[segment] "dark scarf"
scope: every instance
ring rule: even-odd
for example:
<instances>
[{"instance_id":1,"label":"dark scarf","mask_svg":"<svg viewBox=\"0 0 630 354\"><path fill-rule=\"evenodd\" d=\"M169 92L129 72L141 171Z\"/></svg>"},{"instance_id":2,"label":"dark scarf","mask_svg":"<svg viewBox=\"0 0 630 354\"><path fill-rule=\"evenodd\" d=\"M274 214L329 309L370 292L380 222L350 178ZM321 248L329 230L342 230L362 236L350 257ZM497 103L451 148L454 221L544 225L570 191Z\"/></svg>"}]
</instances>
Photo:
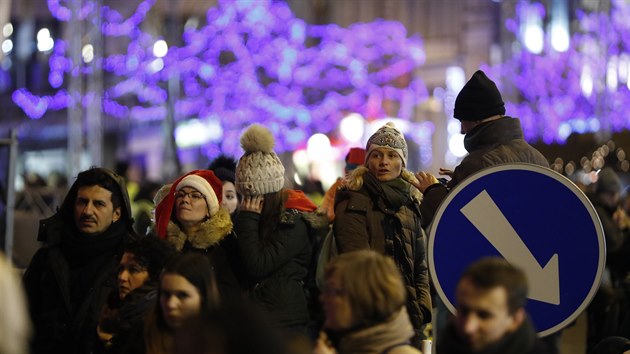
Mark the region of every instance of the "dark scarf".
<instances>
[{"instance_id":1,"label":"dark scarf","mask_svg":"<svg viewBox=\"0 0 630 354\"><path fill-rule=\"evenodd\" d=\"M74 226L65 229L62 237L61 246L61 251L65 257L69 266L71 290L71 302L80 302L104 269L122 249L124 237L126 233L125 223L121 220L111 225L106 231L98 235L88 235L80 234Z\"/></svg>"},{"instance_id":2,"label":"dark scarf","mask_svg":"<svg viewBox=\"0 0 630 354\"><path fill-rule=\"evenodd\" d=\"M129 330L141 321L150 309L154 307L157 300L157 281L148 281L144 285L132 291L122 300L119 297L118 291L113 291L110 295L107 305L102 314L100 322L101 329L110 333L115 334L121 331Z\"/></svg>"},{"instance_id":3,"label":"dark scarf","mask_svg":"<svg viewBox=\"0 0 630 354\"><path fill-rule=\"evenodd\" d=\"M123 239L126 232L125 228L125 224L122 219L114 223L104 232L98 235L88 235L80 234L76 227L66 228L61 243L61 250L68 261L70 268L80 267L103 255L112 255L122 244Z\"/></svg>"},{"instance_id":4,"label":"dark scarf","mask_svg":"<svg viewBox=\"0 0 630 354\"><path fill-rule=\"evenodd\" d=\"M504 336L500 341L481 351L477 352L473 352L457 333L453 322L450 323L437 349L439 353L448 354L526 354L530 353L543 354L548 352L543 344L539 339L529 319L526 319L524 323L515 331Z\"/></svg>"},{"instance_id":5,"label":"dark scarf","mask_svg":"<svg viewBox=\"0 0 630 354\"><path fill-rule=\"evenodd\" d=\"M393 213L399 210L403 206L409 203L411 198L410 191L410 184L399 177L391 181L383 182L379 181L372 173L366 173L363 175L364 181L364 185L367 189L374 203L380 207L385 212Z\"/></svg>"}]
</instances>

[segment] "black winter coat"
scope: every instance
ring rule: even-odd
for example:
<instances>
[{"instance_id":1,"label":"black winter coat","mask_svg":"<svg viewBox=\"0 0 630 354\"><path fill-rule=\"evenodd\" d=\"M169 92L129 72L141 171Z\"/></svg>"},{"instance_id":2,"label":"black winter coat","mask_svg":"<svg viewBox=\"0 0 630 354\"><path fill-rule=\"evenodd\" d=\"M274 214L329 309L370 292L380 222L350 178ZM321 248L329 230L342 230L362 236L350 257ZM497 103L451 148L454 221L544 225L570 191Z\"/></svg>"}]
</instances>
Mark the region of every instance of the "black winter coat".
<instances>
[{"instance_id":1,"label":"black winter coat","mask_svg":"<svg viewBox=\"0 0 630 354\"><path fill-rule=\"evenodd\" d=\"M23 282L28 300L31 318L35 331L31 349L32 354L45 353L90 353L92 347L101 310L109 294L117 288L117 268L123 252L123 244L136 236L133 232L130 205L123 179L108 170L100 169L116 181L123 199L122 217L102 234L92 235L87 239L80 235L74 226L73 207L78 189L77 182L72 186L58 212L50 218L40 221L38 240L44 242L44 246L35 253L23 277Z\"/></svg>"},{"instance_id":2,"label":"black winter coat","mask_svg":"<svg viewBox=\"0 0 630 354\"><path fill-rule=\"evenodd\" d=\"M552 352L542 340L538 336L530 320L526 319L514 332L507 334L497 342L480 351L472 351L463 339L458 335L453 322L449 323L440 340L437 347L437 353L444 354L551 354Z\"/></svg>"},{"instance_id":3,"label":"black winter coat","mask_svg":"<svg viewBox=\"0 0 630 354\"><path fill-rule=\"evenodd\" d=\"M153 282L149 281L138 288L132 291L122 300L120 300L118 291L111 293L109 297L107 306L102 310L100 320L99 327L102 332L112 335L111 339L107 343L99 339L92 353L110 353L112 354L121 353L134 333L137 327L141 327L146 316L149 311L155 308L158 297L157 282Z\"/></svg>"},{"instance_id":4,"label":"black winter coat","mask_svg":"<svg viewBox=\"0 0 630 354\"><path fill-rule=\"evenodd\" d=\"M517 163L530 163L549 168L548 160L537 150L525 141L519 119L506 116L497 120L480 124L465 135L464 142L465 148L469 153L455 169L451 178L446 187L441 184L434 184L425 190L421 207L424 228L428 227L441 202L449 191L468 176L485 168L502 164Z\"/></svg>"},{"instance_id":5,"label":"black winter coat","mask_svg":"<svg viewBox=\"0 0 630 354\"><path fill-rule=\"evenodd\" d=\"M280 327L305 329L309 321L309 315L304 287L304 281L307 274L311 259L312 247L307 224L301 216L302 212L292 209L287 209L282 213L280 222L268 241L261 240L259 233L260 214L252 212L242 211L236 217L235 229L238 239L240 253L245 273L251 283L250 296L254 302L267 310L272 316L273 321Z\"/></svg>"}]
</instances>

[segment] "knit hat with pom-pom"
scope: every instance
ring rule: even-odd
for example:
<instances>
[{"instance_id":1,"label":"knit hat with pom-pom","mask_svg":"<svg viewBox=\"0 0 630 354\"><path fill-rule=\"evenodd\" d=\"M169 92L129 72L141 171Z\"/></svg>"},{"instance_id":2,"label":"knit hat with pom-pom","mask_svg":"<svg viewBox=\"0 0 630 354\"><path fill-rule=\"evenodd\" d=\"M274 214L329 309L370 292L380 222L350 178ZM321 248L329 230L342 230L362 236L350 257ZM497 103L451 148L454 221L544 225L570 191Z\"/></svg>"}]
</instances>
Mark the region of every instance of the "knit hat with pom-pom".
<instances>
[{"instance_id":1,"label":"knit hat with pom-pom","mask_svg":"<svg viewBox=\"0 0 630 354\"><path fill-rule=\"evenodd\" d=\"M386 148L391 149L398 153L403 163L403 167L407 167L408 147L405 139L401 131L397 128L393 122L388 122L376 131L369 139L366 145L365 162L366 165L372 151L377 148Z\"/></svg>"},{"instance_id":2,"label":"knit hat with pom-pom","mask_svg":"<svg viewBox=\"0 0 630 354\"><path fill-rule=\"evenodd\" d=\"M242 135L240 139L241 146L245 152L237 164L235 185L237 192L245 196L253 196L266 194L280 191L284 185L284 175L285 169L277 155L273 150L275 144L273 136L268 129L258 124L252 124Z\"/></svg>"}]
</instances>

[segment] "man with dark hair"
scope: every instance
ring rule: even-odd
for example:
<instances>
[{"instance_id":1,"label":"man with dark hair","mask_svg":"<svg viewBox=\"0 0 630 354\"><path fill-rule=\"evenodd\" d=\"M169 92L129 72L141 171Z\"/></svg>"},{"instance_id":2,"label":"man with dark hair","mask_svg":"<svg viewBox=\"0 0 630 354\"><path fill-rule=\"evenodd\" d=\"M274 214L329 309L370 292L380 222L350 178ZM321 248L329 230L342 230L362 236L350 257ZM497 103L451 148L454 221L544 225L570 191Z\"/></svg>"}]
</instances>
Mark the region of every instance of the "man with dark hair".
<instances>
[{"instance_id":1,"label":"man with dark hair","mask_svg":"<svg viewBox=\"0 0 630 354\"><path fill-rule=\"evenodd\" d=\"M519 119L505 116L506 111L502 97L495 83L487 77L483 71L478 70L461 90L456 99L454 109L454 117L461 122L461 133L465 134L464 141L464 146L469 153L454 170L440 169L440 174L447 175L452 178L445 186L438 182L436 177L426 172L418 172L416 176L418 183L417 187L423 194L423 201L421 205L422 223L425 228L430 224L438 207L448 192L466 177L484 168L507 163L531 163L549 168L548 160L537 150L525 141Z\"/></svg>"},{"instance_id":2,"label":"man with dark hair","mask_svg":"<svg viewBox=\"0 0 630 354\"><path fill-rule=\"evenodd\" d=\"M93 168L79 173L56 215L40 221L38 239L44 244L33 257L24 275L23 280L29 303L30 312L35 331L31 353L88 353L91 347L91 341L95 339L96 326L101 308L112 289L116 288L116 271L125 242L135 238L128 194L122 177L105 168Z\"/></svg>"},{"instance_id":3,"label":"man with dark hair","mask_svg":"<svg viewBox=\"0 0 630 354\"><path fill-rule=\"evenodd\" d=\"M546 354L548 350L538 336L527 316L524 306L526 302L528 288L526 278L522 271L500 258L485 258L474 263L464 272L456 288L456 304L457 314L449 324L437 347L439 353L450 354L463 354L474 353L479 354L494 353L517 354Z\"/></svg>"},{"instance_id":4,"label":"man with dark hair","mask_svg":"<svg viewBox=\"0 0 630 354\"><path fill-rule=\"evenodd\" d=\"M597 173L598 179L592 192L587 194L597 213L604 232L606 248L606 274L593 300L587 308L588 329L587 344L589 351L599 342L608 336L617 335L630 336L627 323L630 313L627 307L627 277L630 270L630 265L628 261L630 257L630 218L620 206L623 183L616 171L610 167L605 167Z\"/></svg>"}]
</instances>

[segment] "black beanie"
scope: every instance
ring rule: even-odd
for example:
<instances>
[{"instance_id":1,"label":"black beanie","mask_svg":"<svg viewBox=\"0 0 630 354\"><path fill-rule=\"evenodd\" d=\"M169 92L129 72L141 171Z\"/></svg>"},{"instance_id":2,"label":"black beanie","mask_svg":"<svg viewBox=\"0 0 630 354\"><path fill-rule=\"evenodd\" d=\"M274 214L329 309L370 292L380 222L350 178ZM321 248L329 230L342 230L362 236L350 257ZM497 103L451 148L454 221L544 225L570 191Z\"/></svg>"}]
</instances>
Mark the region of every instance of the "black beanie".
<instances>
[{"instance_id":1,"label":"black beanie","mask_svg":"<svg viewBox=\"0 0 630 354\"><path fill-rule=\"evenodd\" d=\"M223 182L230 182L234 184L235 180L235 172L224 167L218 167L213 170L213 171L217 177L218 178Z\"/></svg>"},{"instance_id":2,"label":"black beanie","mask_svg":"<svg viewBox=\"0 0 630 354\"><path fill-rule=\"evenodd\" d=\"M212 170L219 179L223 182L229 181L227 182L235 183L235 177L236 161L232 157L225 155L221 154L212 161L209 165L207 169Z\"/></svg>"},{"instance_id":3,"label":"black beanie","mask_svg":"<svg viewBox=\"0 0 630 354\"><path fill-rule=\"evenodd\" d=\"M478 69L462 89L455 100L454 113L454 117L461 121L478 121L492 116L505 114L505 107L500 93L497 87L493 81L489 79L483 71Z\"/></svg>"}]
</instances>

